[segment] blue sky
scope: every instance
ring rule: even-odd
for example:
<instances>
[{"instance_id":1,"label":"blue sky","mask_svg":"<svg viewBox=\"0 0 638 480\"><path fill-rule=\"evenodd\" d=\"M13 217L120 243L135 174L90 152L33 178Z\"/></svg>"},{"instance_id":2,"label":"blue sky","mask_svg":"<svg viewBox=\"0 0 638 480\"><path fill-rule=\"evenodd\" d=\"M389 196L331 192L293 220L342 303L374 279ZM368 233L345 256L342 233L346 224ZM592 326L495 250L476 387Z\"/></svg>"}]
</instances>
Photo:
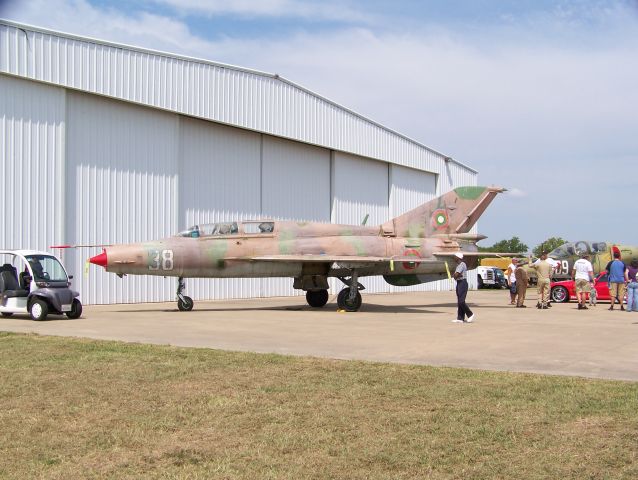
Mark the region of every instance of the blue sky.
<instances>
[{"instance_id":1,"label":"blue sky","mask_svg":"<svg viewBox=\"0 0 638 480\"><path fill-rule=\"evenodd\" d=\"M73 33L208 59L279 74L479 170L479 183L508 186L510 193L496 200L480 221L479 230L489 236L486 244L516 235L532 247L551 235L571 239L597 239L638 244L634 219L638 213L638 0L518 0L403 1L185 0L108 1L104 0L0 0L0 17Z\"/></svg>"}]
</instances>

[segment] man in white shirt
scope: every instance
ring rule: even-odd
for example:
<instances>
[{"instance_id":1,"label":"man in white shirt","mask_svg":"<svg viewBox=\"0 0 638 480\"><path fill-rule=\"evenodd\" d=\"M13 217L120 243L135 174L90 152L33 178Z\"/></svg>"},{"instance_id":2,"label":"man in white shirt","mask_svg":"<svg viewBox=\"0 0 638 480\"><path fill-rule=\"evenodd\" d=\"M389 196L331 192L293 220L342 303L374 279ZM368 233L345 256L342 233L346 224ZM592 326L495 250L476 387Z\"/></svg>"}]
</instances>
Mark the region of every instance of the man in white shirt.
<instances>
[{"instance_id":1,"label":"man in white shirt","mask_svg":"<svg viewBox=\"0 0 638 480\"><path fill-rule=\"evenodd\" d=\"M518 264L518 260L515 258L513 258L505 273L507 274L507 278L510 291L510 305L516 305L516 295L517 289L515 272L517 268Z\"/></svg>"},{"instance_id":2,"label":"man in white shirt","mask_svg":"<svg viewBox=\"0 0 638 480\"><path fill-rule=\"evenodd\" d=\"M572 278L575 280L576 292L579 304L578 305L578 309L587 309L585 304L587 295L590 291L590 282L594 281L593 267L590 261L588 260L589 256L588 254L582 254L580 259L575 262L572 271Z\"/></svg>"}]
</instances>

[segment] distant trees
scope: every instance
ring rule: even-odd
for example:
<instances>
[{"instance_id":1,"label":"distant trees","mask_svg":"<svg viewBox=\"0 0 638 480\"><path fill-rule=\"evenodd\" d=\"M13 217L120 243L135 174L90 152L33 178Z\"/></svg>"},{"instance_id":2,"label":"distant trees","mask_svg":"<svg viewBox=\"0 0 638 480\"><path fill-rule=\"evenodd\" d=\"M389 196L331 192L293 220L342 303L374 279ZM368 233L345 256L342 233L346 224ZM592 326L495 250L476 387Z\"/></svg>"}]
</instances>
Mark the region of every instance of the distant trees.
<instances>
[{"instance_id":1,"label":"distant trees","mask_svg":"<svg viewBox=\"0 0 638 480\"><path fill-rule=\"evenodd\" d=\"M506 253L523 253L527 252L529 248L526 244L522 243L519 237L515 236L508 240L502 240L489 247L485 247L479 246L479 251L501 252Z\"/></svg>"},{"instance_id":2,"label":"distant trees","mask_svg":"<svg viewBox=\"0 0 638 480\"><path fill-rule=\"evenodd\" d=\"M568 242L560 237L551 237L540 244L533 249L534 256L539 257L542 251L552 252L551 251L565 243Z\"/></svg>"}]
</instances>

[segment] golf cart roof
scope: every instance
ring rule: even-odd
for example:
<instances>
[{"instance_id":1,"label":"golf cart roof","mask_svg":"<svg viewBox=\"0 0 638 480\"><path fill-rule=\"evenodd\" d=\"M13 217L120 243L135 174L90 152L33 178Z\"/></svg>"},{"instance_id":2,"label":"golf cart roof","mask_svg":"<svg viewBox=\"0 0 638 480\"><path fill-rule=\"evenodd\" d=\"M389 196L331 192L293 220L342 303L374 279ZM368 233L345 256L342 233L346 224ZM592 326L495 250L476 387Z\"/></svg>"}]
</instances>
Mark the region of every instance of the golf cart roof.
<instances>
[{"instance_id":1,"label":"golf cart roof","mask_svg":"<svg viewBox=\"0 0 638 480\"><path fill-rule=\"evenodd\" d=\"M0 255L6 254L7 255L27 256L30 255L39 255L54 256L54 255L48 252L39 251L35 250L0 250Z\"/></svg>"}]
</instances>

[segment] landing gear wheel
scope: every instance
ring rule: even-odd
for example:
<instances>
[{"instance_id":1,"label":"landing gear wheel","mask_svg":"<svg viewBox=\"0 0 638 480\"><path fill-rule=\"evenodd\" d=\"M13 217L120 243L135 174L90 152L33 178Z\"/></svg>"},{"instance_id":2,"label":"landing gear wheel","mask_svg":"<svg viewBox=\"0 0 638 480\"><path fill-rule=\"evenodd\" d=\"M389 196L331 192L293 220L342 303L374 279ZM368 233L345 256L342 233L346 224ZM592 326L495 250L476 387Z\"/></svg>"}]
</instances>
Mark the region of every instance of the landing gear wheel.
<instances>
[{"instance_id":1,"label":"landing gear wheel","mask_svg":"<svg viewBox=\"0 0 638 480\"><path fill-rule=\"evenodd\" d=\"M36 321L44 321L48 315L49 309L48 305L45 301L38 299L34 299L31 303L29 307L29 313L32 319Z\"/></svg>"},{"instance_id":2,"label":"landing gear wheel","mask_svg":"<svg viewBox=\"0 0 638 480\"><path fill-rule=\"evenodd\" d=\"M551 290L551 298L554 302L559 303L568 302L569 300L569 294L566 288L562 286L558 286Z\"/></svg>"},{"instance_id":3,"label":"landing gear wheel","mask_svg":"<svg viewBox=\"0 0 638 480\"><path fill-rule=\"evenodd\" d=\"M70 319L76 319L80 317L82 313L82 305L80 301L76 298L77 299L74 299L72 303L72 307L71 311L66 313L66 316Z\"/></svg>"},{"instance_id":4,"label":"landing gear wheel","mask_svg":"<svg viewBox=\"0 0 638 480\"><path fill-rule=\"evenodd\" d=\"M10 317L14 314L11 312L3 312L0 314L4 317Z\"/></svg>"},{"instance_id":5,"label":"landing gear wheel","mask_svg":"<svg viewBox=\"0 0 638 480\"><path fill-rule=\"evenodd\" d=\"M319 308L325 306L329 298L328 291L324 289L321 290L307 291L306 296L307 303L312 307Z\"/></svg>"},{"instance_id":6,"label":"landing gear wheel","mask_svg":"<svg viewBox=\"0 0 638 480\"><path fill-rule=\"evenodd\" d=\"M194 302L191 297L185 296L181 297L183 298L178 298L177 306L180 311L189 311L193 310Z\"/></svg>"},{"instance_id":7,"label":"landing gear wheel","mask_svg":"<svg viewBox=\"0 0 638 480\"><path fill-rule=\"evenodd\" d=\"M350 312L358 311L362 303L362 299L361 295L357 289L354 299L350 300L350 293L351 287L346 287L340 291L337 298L337 302L340 309Z\"/></svg>"}]
</instances>

